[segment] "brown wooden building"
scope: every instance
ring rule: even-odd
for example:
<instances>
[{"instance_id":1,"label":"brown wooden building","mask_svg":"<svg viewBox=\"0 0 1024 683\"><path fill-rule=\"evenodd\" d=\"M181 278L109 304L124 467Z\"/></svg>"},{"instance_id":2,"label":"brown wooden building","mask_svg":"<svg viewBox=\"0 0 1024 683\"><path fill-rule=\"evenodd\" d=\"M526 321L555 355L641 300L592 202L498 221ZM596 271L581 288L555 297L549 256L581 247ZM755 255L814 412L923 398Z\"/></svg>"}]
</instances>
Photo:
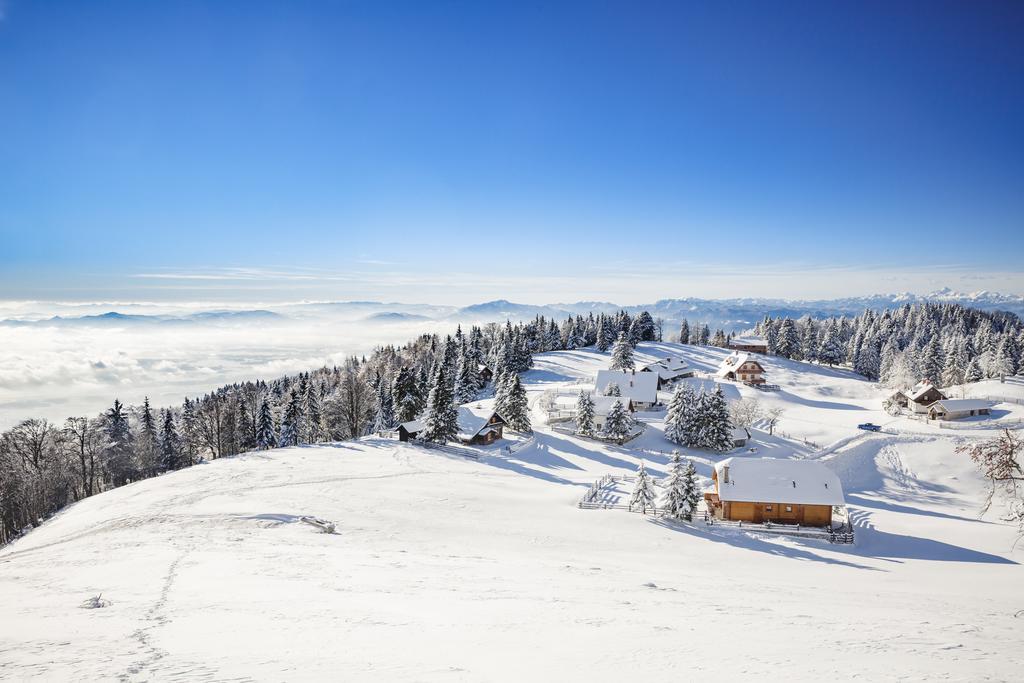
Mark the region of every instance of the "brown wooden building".
<instances>
[{"instance_id":1,"label":"brown wooden building","mask_svg":"<svg viewBox=\"0 0 1024 683\"><path fill-rule=\"evenodd\" d=\"M733 353L724 359L717 372L717 376L723 379L751 384L765 384L764 378L765 370L759 362L747 353Z\"/></svg>"},{"instance_id":2,"label":"brown wooden building","mask_svg":"<svg viewBox=\"0 0 1024 683\"><path fill-rule=\"evenodd\" d=\"M896 391L889 400L902 408L909 408L913 413L923 414L927 413L930 406L936 402L947 398L929 380L922 380L911 389L907 391Z\"/></svg>"},{"instance_id":3,"label":"brown wooden building","mask_svg":"<svg viewBox=\"0 0 1024 683\"><path fill-rule=\"evenodd\" d=\"M738 351L763 354L767 354L767 343L764 339L756 337L734 337L728 341L728 348Z\"/></svg>"},{"instance_id":4,"label":"brown wooden building","mask_svg":"<svg viewBox=\"0 0 1024 683\"><path fill-rule=\"evenodd\" d=\"M717 463L712 476L715 486L714 492L705 493L705 501L709 514L721 520L761 523L767 522L824 527L831 526L833 507L845 505L841 482L835 474L820 462L805 460L733 457Z\"/></svg>"}]
</instances>

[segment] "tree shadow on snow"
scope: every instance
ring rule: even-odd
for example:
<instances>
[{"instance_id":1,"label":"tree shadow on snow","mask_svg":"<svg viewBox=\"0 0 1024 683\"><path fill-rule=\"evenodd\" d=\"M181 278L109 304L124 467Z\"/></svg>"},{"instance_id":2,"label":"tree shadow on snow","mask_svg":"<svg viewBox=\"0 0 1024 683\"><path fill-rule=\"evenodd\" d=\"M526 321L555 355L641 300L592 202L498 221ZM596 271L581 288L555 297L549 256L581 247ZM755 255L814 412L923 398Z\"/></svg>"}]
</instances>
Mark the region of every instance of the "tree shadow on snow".
<instances>
[{"instance_id":1,"label":"tree shadow on snow","mask_svg":"<svg viewBox=\"0 0 1024 683\"><path fill-rule=\"evenodd\" d=\"M870 514L862 511L851 510L850 514L855 528L856 544L847 551L851 554L893 561L908 560L922 560L995 564L1019 564L1011 559L951 544L933 539L893 533L880 530L870 522Z\"/></svg>"},{"instance_id":2,"label":"tree shadow on snow","mask_svg":"<svg viewBox=\"0 0 1024 683\"><path fill-rule=\"evenodd\" d=\"M926 516L974 523L983 524L991 524L991 522L962 516L939 512L882 501L869 499L855 494L847 494L845 498L849 504L851 502L861 507L879 509L893 512Z\"/></svg>"},{"instance_id":3,"label":"tree shadow on snow","mask_svg":"<svg viewBox=\"0 0 1024 683\"><path fill-rule=\"evenodd\" d=\"M651 523L676 532L687 534L714 542L796 560L812 561L870 571L885 571L879 568L848 561L819 555L801 547L770 542L755 535L756 531L745 531L733 528L726 529L703 525L700 521L694 526L679 524L663 518L652 518ZM778 537L782 540L793 542L802 542L802 539L790 537ZM829 546L830 550L839 552L850 546Z\"/></svg>"}]
</instances>

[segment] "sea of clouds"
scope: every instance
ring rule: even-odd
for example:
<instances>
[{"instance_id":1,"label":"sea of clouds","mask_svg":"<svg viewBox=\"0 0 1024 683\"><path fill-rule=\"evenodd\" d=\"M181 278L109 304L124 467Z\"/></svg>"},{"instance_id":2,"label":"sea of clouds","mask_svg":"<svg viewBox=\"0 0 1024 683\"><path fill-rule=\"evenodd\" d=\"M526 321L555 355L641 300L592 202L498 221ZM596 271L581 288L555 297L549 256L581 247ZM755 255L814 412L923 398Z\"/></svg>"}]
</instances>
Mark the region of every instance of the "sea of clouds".
<instances>
[{"instance_id":1,"label":"sea of clouds","mask_svg":"<svg viewBox=\"0 0 1024 683\"><path fill-rule=\"evenodd\" d=\"M269 378L342 362L348 356L367 353L380 344L401 344L424 332L452 332L456 322L418 319L406 320L397 315L381 322L364 311L324 311L310 305L272 315L226 316L197 305L149 306L142 304L29 304L22 302L0 307L0 430L32 416L59 422L70 416L99 414L116 398L129 405L139 405L147 395L154 406L179 405L186 396L196 396L229 382ZM87 317L113 311L147 316L143 318ZM189 317L202 310L206 317Z\"/></svg>"}]
</instances>

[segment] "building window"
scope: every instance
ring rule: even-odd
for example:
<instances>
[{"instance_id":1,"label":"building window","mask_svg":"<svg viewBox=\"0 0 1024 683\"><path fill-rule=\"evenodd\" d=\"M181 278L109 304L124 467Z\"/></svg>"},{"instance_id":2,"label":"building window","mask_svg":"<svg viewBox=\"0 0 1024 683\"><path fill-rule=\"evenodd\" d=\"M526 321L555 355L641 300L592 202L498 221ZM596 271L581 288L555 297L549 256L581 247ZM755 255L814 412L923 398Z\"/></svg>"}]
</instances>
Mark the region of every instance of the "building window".
<instances>
[{"instance_id":1,"label":"building window","mask_svg":"<svg viewBox=\"0 0 1024 683\"><path fill-rule=\"evenodd\" d=\"M785 505L785 510L787 513L792 512L792 506L788 505L786 507Z\"/></svg>"},{"instance_id":2,"label":"building window","mask_svg":"<svg viewBox=\"0 0 1024 683\"><path fill-rule=\"evenodd\" d=\"M765 511L767 512L771 512L773 508L773 506L771 505L766 505L765 507Z\"/></svg>"}]
</instances>

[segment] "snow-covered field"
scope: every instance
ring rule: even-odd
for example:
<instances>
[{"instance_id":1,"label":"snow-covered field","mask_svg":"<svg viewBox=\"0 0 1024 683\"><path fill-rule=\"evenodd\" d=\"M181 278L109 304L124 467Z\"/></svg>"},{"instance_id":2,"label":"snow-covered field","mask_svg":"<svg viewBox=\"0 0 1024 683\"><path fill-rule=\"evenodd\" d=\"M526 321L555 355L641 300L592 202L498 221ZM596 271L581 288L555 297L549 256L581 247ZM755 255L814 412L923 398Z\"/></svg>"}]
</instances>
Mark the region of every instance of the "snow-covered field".
<instances>
[{"instance_id":1,"label":"snow-covered field","mask_svg":"<svg viewBox=\"0 0 1024 683\"><path fill-rule=\"evenodd\" d=\"M882 389L847 372L770 358L763 361L777 394L727 384L727 397L751 396L786 410L774 438L755 430L753 451L732 455L821 458L842 477L858 537L854 547L771 537L703 525L681 526L620 510L581 510L574 506L592 482L605 474L631 474L642 459L660 477L672 447L662 436L663 412L640 413L649 429L624 448L550 432L535 409L536 440L513 455L491 447L479 462L382 439L257 453L222 460L131 485L77 503L0 553L0 677L8 679L542 681L693 680L702 673L721 681L770 676L793 680L1018 680L1024 663L1021 551L1012 549L1017 533L993 511L981 516L985 487L970 461L953 450L962 440L992 435L989 429L947 431L881 411ZM591 350L541 354L525 377L535 403L545 388L588 380L609 358ZM715 349L644 343L640 359L682 352L698 370L712 371L725 352ZM299 520L307 514L337 522L337 533L330 536ZM721 456L691 451L701 476ZM855 429L866 420L886 426L878 435ZM82 603L100 593L109 606L87 610ZM1024 406L1003 403L1007 415L1021 417Z\"/></svg>"}]
</instances>

